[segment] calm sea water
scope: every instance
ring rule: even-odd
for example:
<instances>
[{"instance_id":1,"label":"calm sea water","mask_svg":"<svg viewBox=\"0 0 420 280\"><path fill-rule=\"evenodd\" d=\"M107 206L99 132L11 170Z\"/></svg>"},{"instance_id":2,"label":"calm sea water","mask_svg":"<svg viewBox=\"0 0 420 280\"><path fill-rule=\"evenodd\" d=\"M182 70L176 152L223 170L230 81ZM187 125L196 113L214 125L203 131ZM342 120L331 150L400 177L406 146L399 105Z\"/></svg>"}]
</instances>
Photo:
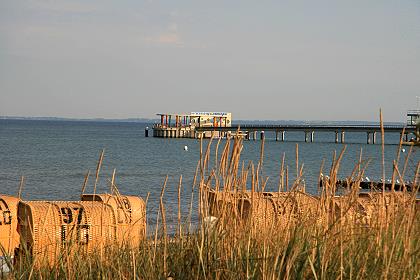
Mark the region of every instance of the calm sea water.
<instances>
[{"instance_id":1,"label":"calm sea water","mask_svg":"<svg viewBox=\"0 0 420 280\"><path fill-rule=\"evenodd\" d=\"M165 196L165 201L169 218L176 216L177 206L177 191L179 176L183 174L182 195L183 214L188 212L193 177L199 157L200 141L193 139L167 139L144 137L144 129L152 124L121 122L10 120L0 120L0 193L13 195L17 194L20 177L25 176L26 180L22 197L27 200L78 200L85 173L89 170L94 174L100 151L105 148L105 155L97 192L109 192L108 180L116 168L116 181L121 193L146 197L149 192L148 216L152 224L158 207L159 195L166 176L168 180ZM315 143L305 143L303 133L286 133L286 142L276 142L273 135L266 133L264 168L264 175L269 177L267 190L276 190L281 162L284 153L290 170L290 181L295 177L295 147L299 143L299 161L304 164L304 175L307 191L316 193L317 189L316 183L321 165L324 159L324 169L329 169L334 151L340 152L344 145L334 143L334 133L315 133ZM381 163L381 145L366 145L366 133L346 133L346 151L341 165L340 176L349 176L358 161L361 148L364 160L371 160L365 175L378 181L382 174ZM387 177L391 176L391 163L395 156L398 148L399 134L387 134L385 138L385 156ZM245 141L242 158L246 164L249 160L258 161L261 141ZM415 147L409 161L406 178L411 179L414 175L414 169L420 157ZM87 192L92 191L94 176L90 177ZM409 150L406 146L406 152L402 153L403 159ZM188 151L184 151L184 146L188 146Z\"/></svg>"}]
</instances>

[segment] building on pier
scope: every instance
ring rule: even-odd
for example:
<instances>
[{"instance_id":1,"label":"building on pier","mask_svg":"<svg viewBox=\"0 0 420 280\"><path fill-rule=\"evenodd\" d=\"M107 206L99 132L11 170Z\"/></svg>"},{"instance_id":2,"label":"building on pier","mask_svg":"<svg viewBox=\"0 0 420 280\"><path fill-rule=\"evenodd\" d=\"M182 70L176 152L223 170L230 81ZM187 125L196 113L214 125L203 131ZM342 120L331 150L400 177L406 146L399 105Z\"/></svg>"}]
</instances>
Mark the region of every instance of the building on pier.
<instances>
[{"instance_id":1,"label":"building on pier","mask_svg":"<svg viewBox=\"0 0 420 280\"><path fill-rule=\"evenodd\" d=\"M153 130L153 137L176 138L192 138L211 137L212 135L215 137L221 137L225 134L218 131L214 134L211 130L213 128L231 127L232 123L232 117L231 113L225 112L193 112L189 113L158 113L160 122L154 125ZM199 133L196 132L196 128L208 128L210 130Z\"/></svg>"},{"instance_id":2,"label":"building on pier","mask_svg":"<svg viewBox=\"0 0 420 280\"><path fill-rule=\"evenodd\" d=\"M420 124L420 110L410 110L408 111L407 112L407 125L410 126L415 126Z\"/></svg>"}]
</instances>

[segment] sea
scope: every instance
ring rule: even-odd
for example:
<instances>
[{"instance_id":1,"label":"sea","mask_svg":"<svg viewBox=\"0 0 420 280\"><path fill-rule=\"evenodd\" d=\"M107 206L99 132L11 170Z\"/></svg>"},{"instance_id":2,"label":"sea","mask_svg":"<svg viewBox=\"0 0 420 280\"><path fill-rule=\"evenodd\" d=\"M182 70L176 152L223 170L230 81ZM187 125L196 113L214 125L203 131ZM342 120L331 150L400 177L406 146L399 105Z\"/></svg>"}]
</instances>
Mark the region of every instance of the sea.
<instances>
[{"instance_id":1,"label":"sea","mask_svg":"<svg viewBox=\"0 0 420 280\"><path fill-rule=\"evenodd\" d=\"M17 195L22 176L25 177L21 195L24 200L79 200L86 172L91 172L85 193L92 193L95 179L95 173L100 153L104 149L104 157L98 180L96 193L110 192L110 180L115 169L116 174L115 181L121 194L136 195L148 200L147 214L149 224L153 225L156 221L161 190L167 177L164 199L169 227L169 231L174 230L178 208L178 186L182 174L181 195L181 204L183 219L187 219L191 202L194 175L200 155L200 141L196 139L170 139L145 137L146 126L150 129L149 136L154 123L148 122L124 121L113 121L0 119L0 194ZM289 173L289 183L296 179L296 146L299 153L299 166L303 166L303 175L306 191L313 194L318 193L318 180L320 172L329 174L334 153L338 155L345 148L339 171L339 177L344 178L351 175L361 156L364 163L368 163L364 176L373 181L382 178L382 153L381 136L377 135L377 145L366 145L366 133L347 132L345 136L345 144L335 143L335 133L323 132L315 133L314 143L305 143L303 132L286 132L286 142L275 141L274 133L265 132L265 136L262 175L268 178L266 190L277 191L281 164L283 156ZM412 180L420 157L418 148L404 147L399 150L399 133L390 133L385 135L385 177L392 178L392 162L400 152L400 170L409 154L405 175L406 180ZM244 141L241 161L246 167L251 160L256 165L260 157L261 141ZM202 144L205 149L209 140L204 140ZM226 145L226 140L221 140L220 147ZM192 218L193 224L198 217L194 214ZM196 199L193 199L193 207L197 207ZM213 152L210 161L215 161Z\"/></svg>"}]
</instances>

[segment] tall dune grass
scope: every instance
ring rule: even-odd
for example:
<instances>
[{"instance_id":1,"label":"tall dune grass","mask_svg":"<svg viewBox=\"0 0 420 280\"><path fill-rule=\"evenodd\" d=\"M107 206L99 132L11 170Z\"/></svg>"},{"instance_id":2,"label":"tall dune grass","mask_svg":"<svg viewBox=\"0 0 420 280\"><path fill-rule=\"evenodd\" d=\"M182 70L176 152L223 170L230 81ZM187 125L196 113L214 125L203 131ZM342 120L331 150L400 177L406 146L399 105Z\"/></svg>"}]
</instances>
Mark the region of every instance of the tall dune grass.
<instances>
[{"instance_id":1,"label":"tall dune grass","mask_svg":"<svg viewBox=\"0 0 420 280\"><path fill-rule=\"evenodd\" d=\"M264 141L258 162L245 163L241 161L242 139L237 138L221 143L220 139L215 145L211 139L205 148L201 142L200 160L197 166L194 183L198 191L197 201L200 220L197 230L191 230L192 201L189 217L182 217L179 210L176 235L167 234L165 206L163 202L166 180L161 192L157 223L153 236L143 240L139 248L108 246L103 254L64 253L52 267L48 265L35 266L33 259L26 250L7 278L26 279L32 278L103 279L331 279L420 279L420 222L417 199L419 164L415 167L414 187L413 193L378 192L368 196L361 196L358 186L368 165L362 158L349 177L351 187L346 194L336 198L336 179L344 149L334 158L328 177L324 177L324 186L319 197L311 198L306 195L302 176L304 167L298 160L298 147L296 147L296 180L289 182L289 169L283 159L280 169L279 192L269 194L269 199L276 201L275 218L261 217L266 211L268 195L264 192L269 179L263 176L264 158ZM394 164L394 179L404 180L398 168L399 154ZM182 195L181 191L182 178L179 179L178 196Z\"/></svg>"}]
</instances>

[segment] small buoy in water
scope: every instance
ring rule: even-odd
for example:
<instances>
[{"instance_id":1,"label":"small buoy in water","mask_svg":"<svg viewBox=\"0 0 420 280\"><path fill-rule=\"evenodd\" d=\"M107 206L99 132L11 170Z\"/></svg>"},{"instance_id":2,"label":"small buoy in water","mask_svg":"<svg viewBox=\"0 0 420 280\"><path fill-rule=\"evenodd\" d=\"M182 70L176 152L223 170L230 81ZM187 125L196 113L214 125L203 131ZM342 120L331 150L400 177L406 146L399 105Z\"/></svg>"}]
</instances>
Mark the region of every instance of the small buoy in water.
<instances>
[{"instance_id":1,"label":"small buoy in water","mask_svg":"<svg viewBox=\"0 0 420 280\"><path fill-rule=\"evenodd\" d=\"M401 153L405 153L405 151L406 151L403 147L401 151L403 152Z\"/></svg>"},{"instance_id":2,"label":"small buoy in water","mask_svg":"<svg viewBox=\"0 0 420 280\"><path fill-rule=\"evenodd\" d=\"M184 148L185 151L188 151L188 146L185 145Z\"/></svg>"},{"instance_id":3,"label":"small buoy in water","mask_svg":"<svg viewBox=\"0 0 420 280\"><path fill-rule=\"evenodd\" d=\"M370 180L366 175L365 180L368 182L370 182Z\"/></svg>"}]
</instances>

